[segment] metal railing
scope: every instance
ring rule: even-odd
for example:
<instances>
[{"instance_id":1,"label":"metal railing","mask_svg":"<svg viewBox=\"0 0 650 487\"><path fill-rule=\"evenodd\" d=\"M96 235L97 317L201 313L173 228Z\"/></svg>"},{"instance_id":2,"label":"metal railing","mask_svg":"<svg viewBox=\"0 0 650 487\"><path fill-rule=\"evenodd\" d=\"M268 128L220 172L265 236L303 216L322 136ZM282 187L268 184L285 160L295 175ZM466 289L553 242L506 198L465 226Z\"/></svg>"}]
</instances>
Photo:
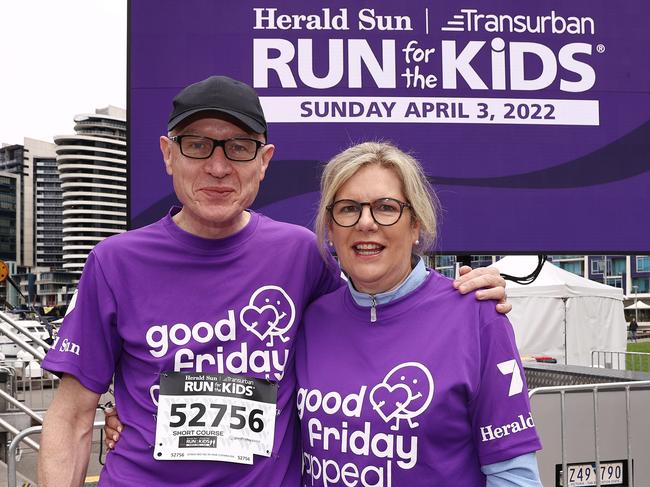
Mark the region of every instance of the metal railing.
<instances>
[{"instance_id":1,"label":"metal railing","mask_svg":"<svg viewBox=\"0 0 650 487\"><path fill-rule=\"evenodd\" d=\"M38 414L27 406L15 398L10 394L0 389L0 398L4 399L11 404L16 408L24 412L29 416L36 421L41 424L43 423L43 418Z\"/></svg>"},{"instance_id":2,"label":"metal railing","mask_svg":"<svg viewBox=\"0 0 650 487\"><path fill-rule=\"evenodd\" d=\"M646 372L650 372L650 353L644 352L611 351L603 350L593 350L591 354L591 366L594 367L621 370L625 370Z\"/></svg>"},{"instance_id":3,"label":"metal railing","mask_svg":"<svg viewBox=\"0 0 650 487\"><path fill-rule=\"evenodd\" d=\"M35 360L29 361L23 361L17 360L14 364L15 387L14 391L16 398L32 409L46 409L52 398L54 390L58 386L59 378L42 369L39 361Z\"/></svg>"},{"instance_id":4,"label":"metal railing","mask_svg":"<svg viewBox=\"0 0 650 487\"><path fill-rule=\"evenodd\" d=\"M32 355L40 361L44 359L45 353L50 349L50 345L39 336L36 335L23 326L21 325L11 318L4 312L0 311L0 332L10 338L19 347ZM39 350L31 345L17 334L10 327L14 328L29 338L38 346L42 347L45 352Z\"/></svg>"},{"instance_id":5,"label":"metal railing","mask_svg":"<svg viewBox=\"0 0 650 487\"><path fill-rule=\"evenodd\" d=\"M45 408L47 402L44 392L48 387L52 389L56 386L57 378L47 374L41 369L40 365L50 345L39 336L13 319L6 313L0 311L0 334L6 335L15 345L28 354L25 358L5 358L4 367L12 370L15 382L15 392L19 399L32 408ZM24 338L31 340L31 344Z\"/></svg>"},{"instance_id":6,"label":"metal railing","mask_svg":"<svg viewBox=\"0 0 650 487\"><path fill-rule=\"evenodd\" d=\"M41 445L26 436L25 432L35 428L40 430L41 426L29 428L21 431L7 420L15 413L24 413L33 421L42 425L43 419L34 409L45 409L51 398L45 398L46 387L54 391L57 379L53 376L46 377L46 372L40 367L46 352L51 346L35 333L4 312L0 311L0 334L4 335L20 349L16 358L5 357L4 363L0 363L0 370L6 374L10 381L9 389L5 391L0 387L0 400L4 401L5 406L1 413L9 413L9 418L0 413L0 430L5 431L14 437L7 458L8 465L13 463L12 485L16 485L16 450L18 443L22 442L34 451L39 451Z\"/></svg>"},{"instance_id":7,"label":"metal railing","mask_svg":"<svg viewBox=\"0 0 650 487\"><path fill-rule=\"evenodd\" d=\"M626 417L626 439L628 483L628 487L634 487L634 476L632 460L632 450L631 433L632 413L630 403L630 393L632 389L650 389L650 380L646 381L605 383L581 385L546 387L537 388L529 391L531 402L534 396L545 394L560 394L560 425L562 470L560 476L561 485L568 486L567 433L566 394L592 392L594 413L593 432L593 441L595 457L595 464L596 486L601 487L602 483L601 474L600 444L598 416L599 392L607 390L620 390L625 392ZM648 411L639 411L639 415L644 415Z\"/></svg>"},{"instance_id":8,"label":"metal railing","mask_svg":"<svg viewBox=\"0 0 650 487\"><path fill-rule=\"evenodd\" d=\"M42 426L33 426L18 433L14 438L9 446L7 456L7 474L8 478L7 483L8 487L17 487L16 452L19 443L23 442L34 448L27 442L29 441L35 443L27 437L42 432ZM104 421L97 421L93 423L93 429L101 429L104 425ZM36 451L40 446L36 443Z\"/></svg>"}]
</instances>

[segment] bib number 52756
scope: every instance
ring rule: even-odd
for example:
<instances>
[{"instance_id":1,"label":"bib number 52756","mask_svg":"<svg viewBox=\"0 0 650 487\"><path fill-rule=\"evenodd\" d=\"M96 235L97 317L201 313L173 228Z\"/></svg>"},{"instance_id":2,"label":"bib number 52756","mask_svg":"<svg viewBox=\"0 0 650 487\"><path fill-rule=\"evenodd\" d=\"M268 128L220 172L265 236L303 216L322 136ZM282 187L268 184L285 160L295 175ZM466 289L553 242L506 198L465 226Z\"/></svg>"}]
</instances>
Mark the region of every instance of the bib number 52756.
<instances>
[{"instance_id":1,"label":"bib number 52756","mask_svg":"<svg viewBox=\"0 0 650 487\"><path fill-rule=\"evenodd\" d=\"M204 427L209 426L217 429L221 424L225 417L228 422L228 426L234 430L239 430L244 429L247 424L251 431L258 433L264 429L263 412L261 409L252 409L249 411L243 406L214 403L209 403L209 409L204 403L172 403L170 409L170 420L169 425L171 428L190 427Z\"/></svg>"},{"instance_id":2,"label":"bib number 52756","mask_svg":"<svg viewBox=\"0 0 650 487\"><path fill-rule=\"evenodd\" d=\"M254 455L271 456L273 449L275 427L277 395L277 385L264 379L215 373L197 373L163 372L160 379L160 389L156 419L156 433L154 457L159 460L208 460L252 464L254 460Z\"/></svg>"}]
</instances>

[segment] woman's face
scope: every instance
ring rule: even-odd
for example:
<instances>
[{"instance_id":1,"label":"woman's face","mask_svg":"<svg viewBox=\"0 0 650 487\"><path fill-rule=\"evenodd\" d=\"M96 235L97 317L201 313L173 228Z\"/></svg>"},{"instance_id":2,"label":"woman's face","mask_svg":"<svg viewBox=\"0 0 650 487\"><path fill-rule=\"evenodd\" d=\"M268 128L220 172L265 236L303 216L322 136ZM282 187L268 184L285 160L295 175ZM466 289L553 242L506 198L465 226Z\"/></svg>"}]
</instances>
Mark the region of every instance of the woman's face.
<instances>
[{"instance_id":1,"label":"woman's face","mask_svg":"<svg viewBox=\"0 0 650 487\"><path fill-rule=\"evenodd\" d=\"M412 248L419 235L419 223L412 221L411 209L405 208L399 220L391 226L379 226L373 219L368 206L363 206L361 217L353 227L342 227L331 221L329 225L329 236L334 245L343 270L350 276L357 290L370 294L375 294L387 291L395 287L410 273ZM340 188L335 197L335 201L346 199L358 202L372 202L382 198L392 198L402 202L406 202L397 173L391 169L374 164L362 167Z\"/></svg>"}]
</instances>

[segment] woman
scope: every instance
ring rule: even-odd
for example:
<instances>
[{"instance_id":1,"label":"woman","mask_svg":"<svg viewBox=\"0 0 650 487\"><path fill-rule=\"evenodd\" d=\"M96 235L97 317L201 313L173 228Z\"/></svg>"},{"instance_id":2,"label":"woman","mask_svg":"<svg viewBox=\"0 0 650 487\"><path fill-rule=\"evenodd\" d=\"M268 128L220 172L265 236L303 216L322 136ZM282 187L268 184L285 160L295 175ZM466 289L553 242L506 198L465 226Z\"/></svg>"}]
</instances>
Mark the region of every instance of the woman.
<instances>
[{"instance_id":1,"label":"woman","mask_svg":"<svg viewBox=\"0 0 650 487\"><path fill-rule=\"evenodd\" d=\"M510 322L491 305L458 294L449 279L425 267L416 251L430 247L436 235L436 215L433 193L418 162L389 143L362 143L346 150L327 163L321 182L321 195L316 232L324 247L326 235L349 279L348 286L316 300L306 311L302 335L296 345L296 367L298 382L298 409L301 420L304 471L303 485L420 486L471 486L492 485L541 485L533 452L541 448L530 413L527 391Z\"/></svg>"},{"instance_id":2,"label":"woman","mask_svg":"<svg viewBox=\"0 0 650 487\"><path fill-rule=\"evenodd\" d=\"M496 485L506 478L513 485L539 485L534 453L540 446L532 421L511 326L494 308L494 303L464 297L455 290L451 281L426 268L415 252L431 247L436 233L436 216L431 189L417 161L387 143L363 143L346 150L327 164L321 181L322 196L317 221L318 240L324 242L327 234L350 284L314 302L306 311L302 333L296 345L296 368L298 380L298 410L302 425L303 485L416 486L462 486L485 485L486 477ZM106 429L109 447L117 440L115 415ZM329 250L322 246L323 257L328 259Z\"/></svg>"}]
</instances>

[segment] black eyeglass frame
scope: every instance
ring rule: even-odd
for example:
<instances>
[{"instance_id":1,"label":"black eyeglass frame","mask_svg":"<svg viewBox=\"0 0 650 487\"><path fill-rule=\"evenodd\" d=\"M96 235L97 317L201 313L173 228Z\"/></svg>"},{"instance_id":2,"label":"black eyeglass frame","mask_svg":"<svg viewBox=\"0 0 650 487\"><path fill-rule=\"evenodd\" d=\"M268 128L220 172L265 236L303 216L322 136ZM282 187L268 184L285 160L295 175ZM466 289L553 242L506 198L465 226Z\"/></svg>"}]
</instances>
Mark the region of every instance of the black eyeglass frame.
<instances>
[{"instance_id":1,"label":"black eyeglass frame","mask_svg":"<svg viewBox=\"0 0 650 487\"><path fill-rule=\"evenodd\" d=\"M394 225L400 220L405 208L413 209L410 203L403 202L394 198L386 197L384 198L380 198L371 202L358 202L354 200L347 199L343 199L335 201L329 205L326 206L326 209L329 213L333 221L339 226L345 228L349 228L355 226L359 221L362 215L363 209L364 206L368 206L370 211L371 216L374 222L381 226L385 226L385 227ZM396 220L392 223L388 224L380 223L375 217L373 210L373 205L379 202L388 200L397 203L400 207L400 213ZM357 220L353 224L347 225L342 225L335 219L333 211L335 205L341 202L348 202L353 203L359 207L360 209Z\"/></svg>"},{"instance_id":2,"label":"black eyeglass frame","mask_svg":"<svg viewBox=\"0 0 650 487\"><path fill-rule=\"evenodd\" d=\"M190 134L182 134L184 135L168 136L169 140L178 143L182 155L189 158L194 159L201 160L210 158L213 155L214 151L217 147L221 147L224 153L224 156L229 160L236 162L249 162L254 160L257 156L260 148L266 146L267 144L256 139L244 137L236 137L225 139L215 139L205 136ZM204 157L197 157L185 154L182 145L182 140L187 137L194 137L208 140L212 142L212 149L208 155ZM229 156L224 145L230 141L239 141L250 141L254 142L256 146L255 153L250 159L234 159Z\"/></svg>"}]
</instances>

